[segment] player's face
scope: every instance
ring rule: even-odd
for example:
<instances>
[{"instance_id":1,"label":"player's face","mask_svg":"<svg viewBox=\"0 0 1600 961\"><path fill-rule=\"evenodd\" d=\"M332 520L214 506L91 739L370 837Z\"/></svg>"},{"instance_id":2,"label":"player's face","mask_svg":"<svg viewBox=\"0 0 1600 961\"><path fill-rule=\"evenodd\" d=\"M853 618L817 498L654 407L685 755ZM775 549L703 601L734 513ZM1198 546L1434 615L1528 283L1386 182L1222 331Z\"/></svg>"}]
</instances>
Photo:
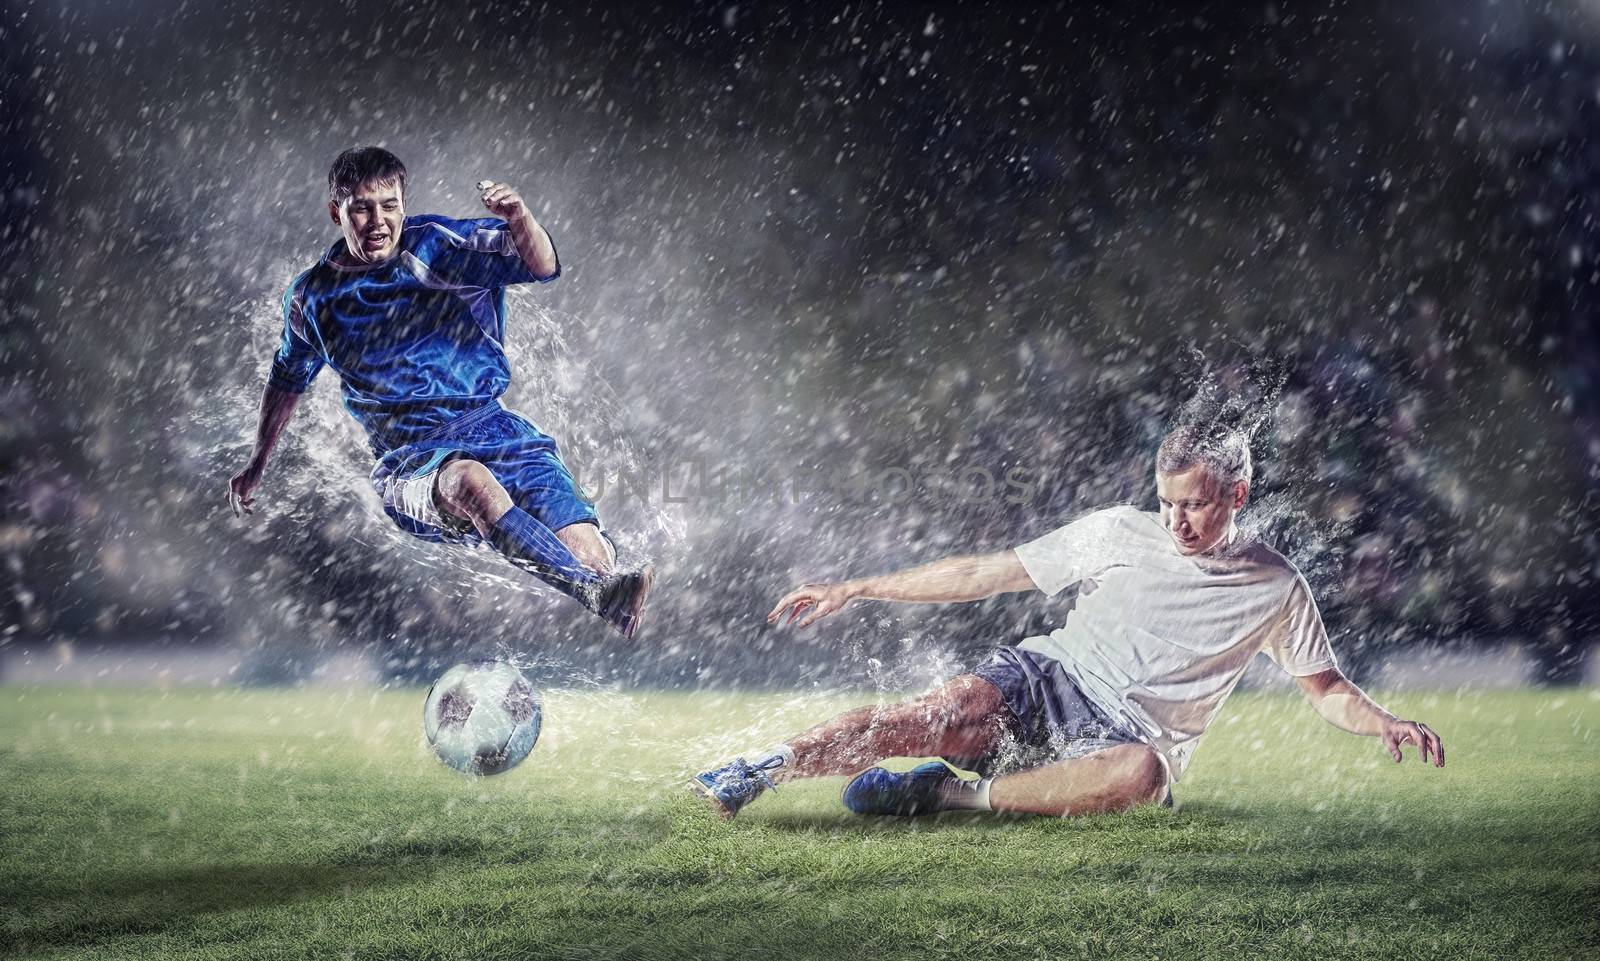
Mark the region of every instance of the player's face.
<instances>
[{"instance_id":1,"label":"player's face","mask_svg":"<svg viewBox=\"0 0 1600 961\"><path fill-rule=\"evenodd\" d=\"M1204 468L1199 466L1178 474L1156 473L1156 483L1162 521L1181 555L1204 554L1225 543L1233 523L1234 516L1243 505L1248 491L1247 483L1241 481L1227 487L1216 483Z\"/></svg>"},{"instance_id":2,"label":"player's face","mask_svg":"<svg viewBox=\"0 0 1600 961\"><path fill-rule=\"evenodd\" d=\"M328 205L333 219L341 227L347 247L353 257L365 263L377 263L392 257L397 250L404 214L402 192L399 184L370 181L358 186L343 203Z\"/></svg>"}]
</instances>

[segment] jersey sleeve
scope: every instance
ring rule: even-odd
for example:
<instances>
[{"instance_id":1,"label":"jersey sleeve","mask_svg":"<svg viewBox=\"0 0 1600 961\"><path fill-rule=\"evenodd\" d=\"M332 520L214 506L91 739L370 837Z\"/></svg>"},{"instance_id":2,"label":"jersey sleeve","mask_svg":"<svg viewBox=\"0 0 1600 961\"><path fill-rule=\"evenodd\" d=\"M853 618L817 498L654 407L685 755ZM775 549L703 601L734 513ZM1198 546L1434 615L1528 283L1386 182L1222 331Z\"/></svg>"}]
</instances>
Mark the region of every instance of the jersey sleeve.
<instances>
[{"instance_id":1,"label":"jersey sleeve","mask_svg":"<svg viewBox=\"0 0 1600 961\"><path fill-rule=\"evenodd\" d=\"M559 253L555 272L547 277L536 277L522 259L516 248L513 236L506 222L496 218L453 220L440 217L426 220L419 228L433 233L414 252L434 281L455 287L498 288L514 284L554 281L560 274Z\"/></svg>"},{"instance_id":2,"label":"jersey sleeve","mask_svg":"<svg viewBox=\"0 0 1600 961\"><path fill-rule=\"evenodd\" d=\"M1015 548L1015 553L1038 588L1047 595L1053 596L1069 585L1081 580L1104 567L1117 540L1115 532L1117 517L1114 509L1090 514Z\"/></svg>"},{"instance_id":3,"label":"jersey sleeve","mask_svg":"<svg viewBox=\"0 0 1600 961\"><path fill-rule=\"evenodd\" d=\"M1338 666L1315 600L1303 576L1296 572L1295 580L1280 616L1265 644L1264 651L1285 672L1294 676L1308 676Z\"/></svg>"},{"instance_id":4,"label":"jersey sleeve","mask_svg":"<svg viewBox=\"0 0 1600 961\"><path fill-rule=\"evenodd\" d=\"M284 326L279 346L270 366L268 377L268 385L291 393L304 393L324 364L324 357L305 337L307 328L303 302L300 296L300 282L298 278L286 293L284 301Z\"/></svg>"}]
</instances>

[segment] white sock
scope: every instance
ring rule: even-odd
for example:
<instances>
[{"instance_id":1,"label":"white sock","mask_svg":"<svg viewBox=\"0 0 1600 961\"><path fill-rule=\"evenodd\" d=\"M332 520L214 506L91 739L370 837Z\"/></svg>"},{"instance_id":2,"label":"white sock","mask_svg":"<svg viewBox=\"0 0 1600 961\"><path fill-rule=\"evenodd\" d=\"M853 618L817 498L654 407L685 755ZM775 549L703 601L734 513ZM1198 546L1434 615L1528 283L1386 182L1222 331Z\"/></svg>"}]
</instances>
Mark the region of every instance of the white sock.
<instances>
[{"instance_id":1,"label":"white sock","mask_svg":"<svg viewBox=\"0 0 1600 961\"><path fill-rule=\"evenodd\" d=\"M940 786L938 793L941 810L964 810L991 811L990 800L990 788L993 778L981 778L976 781L968 781L953 777L950 781Z\"/></svg>"},{"instance_id":2,"label":"white sock","mask_svg":"<svg viewBox=\"0 0 1600 961\"><path fill-rule=\"evenodd\" d=\"M756 753L753 763L758 766L764 766L776 759L778 763L767 768L769 775L784 768L792 767L795 761L795 751L787 744L780 744L765 751Z\"/></svg>"}]
</instances>

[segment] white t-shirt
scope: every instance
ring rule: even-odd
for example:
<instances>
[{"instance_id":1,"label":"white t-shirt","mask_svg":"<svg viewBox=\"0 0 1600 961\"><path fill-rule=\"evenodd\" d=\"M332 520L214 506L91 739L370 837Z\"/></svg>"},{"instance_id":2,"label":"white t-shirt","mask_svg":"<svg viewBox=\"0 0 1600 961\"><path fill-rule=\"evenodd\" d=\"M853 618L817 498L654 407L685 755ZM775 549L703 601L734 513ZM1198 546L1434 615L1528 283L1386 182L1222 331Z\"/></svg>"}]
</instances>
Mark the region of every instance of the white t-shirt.
<instances>
[{"instance_id":1,"label":"white t-shirt","mask_svg":"<svg viewBox=\"0 0 1600 961\"><path fill-rule=\"evenodd\" d=\"M1125 506L1098 511L1014 549L1036 586L1052 597L1073 582L1081 582L1080 593L1065 625L1047 636L1029 637L1018 646L1058 660L1080 682L1085 694L1115 717L1123 717L1147 735L1165 759L1174 781L1180 778L1201 737L1256 652L1264 651L1288 674L1305 677L1337 665L1309 586L1291 562L1263 543L1241 544L1216 556L1182 556L1157 515Z\"/></svg>"}]
</instances>

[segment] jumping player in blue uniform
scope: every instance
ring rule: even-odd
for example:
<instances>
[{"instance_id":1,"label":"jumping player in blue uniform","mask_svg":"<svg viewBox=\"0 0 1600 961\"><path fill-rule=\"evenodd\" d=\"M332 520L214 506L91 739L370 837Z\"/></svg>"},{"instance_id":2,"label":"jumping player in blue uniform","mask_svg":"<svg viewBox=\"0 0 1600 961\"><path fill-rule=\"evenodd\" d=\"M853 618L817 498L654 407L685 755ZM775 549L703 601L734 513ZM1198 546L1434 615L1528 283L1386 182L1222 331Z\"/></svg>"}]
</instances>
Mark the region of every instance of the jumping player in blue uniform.
<instances>
[{"instance_id":1,"label":"jumping player in blue uniform","mask_svg":"<svg viewBox=\"0 0 1600 961\"><path fill-rule=\"evenodd\" d=\"M377 461L370 478L388 516L401 528L422 539L473 544L485 541L519 567L583 604L625 637L633 637L642 620L653 568L617 572L615 550L591 503L581 496L552 439L499 401L512 379L504 350L505 286L555 280L561 271L553 243L514 189L503 183L480 182L481 199L492 218L465 220L404 214L406 168L390 151L370 147L343 151L330 167L328 210L344 236L315 265L295 278L285 295L285 328L267 378L253 451L247 465L230 479L228 497L235 514L253 513L254 494L276 442L306 388L325 365L340 375L345 406L366 431Z\"/></svg>"}]
</instances>

